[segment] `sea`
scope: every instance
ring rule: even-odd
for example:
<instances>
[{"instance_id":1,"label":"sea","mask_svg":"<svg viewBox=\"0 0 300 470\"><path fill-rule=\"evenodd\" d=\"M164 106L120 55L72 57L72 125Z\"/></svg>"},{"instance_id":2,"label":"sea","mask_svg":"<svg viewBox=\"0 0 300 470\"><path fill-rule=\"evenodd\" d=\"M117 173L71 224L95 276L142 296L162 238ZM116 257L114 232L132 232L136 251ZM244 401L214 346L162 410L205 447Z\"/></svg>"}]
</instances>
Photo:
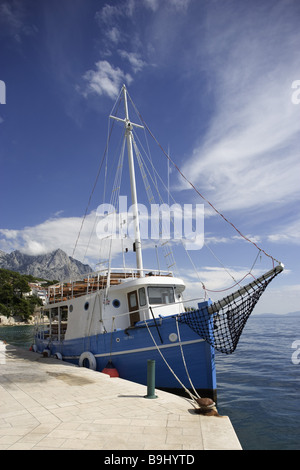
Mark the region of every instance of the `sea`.
<instances>
[{"instance_id":1,"label":"sea","mask_svg":"<svg viewBox=\"0 0 300 470\"><path fill-rule=\"evenodd\" d=\"M216 358L216 365L218 388L218 402L217 406L219 414L229 416L243 450L300 450L300 316L280 315L267 316L263 315L252 315L248 320L236 350L232 355L217 353ZM0 326L0 339L20 347L29 348L33 339L33 326Z\"/></svg>"}]
</instances>

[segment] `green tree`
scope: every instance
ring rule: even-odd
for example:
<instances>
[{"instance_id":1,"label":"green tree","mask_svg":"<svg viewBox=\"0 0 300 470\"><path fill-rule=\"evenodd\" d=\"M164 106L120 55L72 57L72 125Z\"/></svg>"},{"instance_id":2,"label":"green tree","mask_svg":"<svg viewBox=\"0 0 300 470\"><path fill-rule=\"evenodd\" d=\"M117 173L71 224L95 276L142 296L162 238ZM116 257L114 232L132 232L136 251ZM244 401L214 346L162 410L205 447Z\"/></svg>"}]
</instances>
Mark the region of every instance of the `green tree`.
<instances>
[{"instance_id":1,"label":"green tree","mask_svg":"<svg viewBox=\"0 0 300 470\"><path fill-rule=\"evenodd\" d=\"M0 269L0 313L8 317L13 315L17 315L27 321L33 313L36 305L42 305L41 300L35 296L24 297L24 294L30 292L31 289L28 282L33 282L36 280L32 276L22 275L16 272L3 269Z\"/></svg>"}]
</instances>

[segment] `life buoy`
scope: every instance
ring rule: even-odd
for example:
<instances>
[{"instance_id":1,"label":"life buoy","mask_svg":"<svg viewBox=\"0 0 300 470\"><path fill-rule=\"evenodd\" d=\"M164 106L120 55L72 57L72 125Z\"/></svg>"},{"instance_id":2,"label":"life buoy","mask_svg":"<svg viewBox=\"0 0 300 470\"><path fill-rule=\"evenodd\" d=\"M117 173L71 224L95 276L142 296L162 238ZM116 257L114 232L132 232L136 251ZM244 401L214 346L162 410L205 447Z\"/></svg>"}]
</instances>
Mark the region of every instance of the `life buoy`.
<instances>
[{"instance_id":1,"label":"life buoy","mask_svg":"<svg viewBox=\"0 0 300 470\"><path fill-rule=\"evenodd\" d=\"M62 360L62 354L60 352L56 352L54 355L54 358L59 359L57 360Z\"/></svg>"},{"instance_id":2,"label":"life buoy","mask_svg":"<svg viewBox=\"0 0 300 470\"><path fill-rule=\"evenodd\" d=\"M96 370L96 367L97 365L95 356L90 352L88 350L80 355L79 362L79 366L88 368L92 370Z\"/></svg>"}]
</instances>

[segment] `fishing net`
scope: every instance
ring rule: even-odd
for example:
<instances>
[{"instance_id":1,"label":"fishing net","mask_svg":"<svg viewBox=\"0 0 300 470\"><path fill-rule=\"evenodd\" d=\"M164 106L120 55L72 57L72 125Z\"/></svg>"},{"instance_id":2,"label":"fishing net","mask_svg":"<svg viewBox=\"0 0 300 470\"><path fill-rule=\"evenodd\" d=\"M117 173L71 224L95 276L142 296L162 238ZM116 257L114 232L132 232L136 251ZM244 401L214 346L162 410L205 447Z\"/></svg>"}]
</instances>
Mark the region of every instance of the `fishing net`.
<instances>
[{"instance_id":1,"label":"fishing net","mask_svg":"<svg viewBox=\"0 0 300 470\"><path fill-rule=\"evenodd\" d=\"M233 353L236 348L243 329L256 304L268 285L281 270L275 268L268 275L267 279L265 275L225 298L210 305L202 306L199 303L199 309L181 314L177 320L186 324L201 337L203 338L218 351L228 354Z\"/></svg>"}]
</instances>

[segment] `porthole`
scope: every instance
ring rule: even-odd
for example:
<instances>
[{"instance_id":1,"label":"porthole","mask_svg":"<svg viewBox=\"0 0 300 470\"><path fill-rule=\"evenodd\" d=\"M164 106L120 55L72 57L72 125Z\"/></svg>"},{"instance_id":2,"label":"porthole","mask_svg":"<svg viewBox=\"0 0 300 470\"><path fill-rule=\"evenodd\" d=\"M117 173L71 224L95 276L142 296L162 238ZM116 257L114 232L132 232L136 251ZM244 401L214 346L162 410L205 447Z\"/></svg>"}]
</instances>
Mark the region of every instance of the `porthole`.
<instances>
[{"instance_id":1,"label":"porthole","mask_svg":"<svg viewBox=\"0 0 300 470\"><path fill-rule=\"evenodd\" d=\"M176 333L171 333L169 336L169 340L172 342L176 342L178 338L178 337Z\"/></svg>"},{"instance_id":2,"label":"porthole","mask_svg":"<svg viewBox=\"0 0 300 470\"><path fill-rule=\"evenodd\" d=\"M118 299L114 299L112 303L112 304L115 308L119 308L120 306L120 301Z\"/></svg>"},{"instance_id":3,"label":"porthole","mask_svg":"<svg viewBox=\"0 0 300 470\"><path fill-rule=\"evenodd\" d=\"M72 312L73 310L73 305L71 305L73 304L69 305L69 312Z\"/></svg>"},{"instance_id":4,"label":"porthole","mask_svg":"<svg viewBox=\"0 0 300 470\"><path fill-rule=\"evenodd\" d=\"M84 306L84 309L87 310L88 310L89 306L89 302L86 302Z\"/></svg>"}]
</instances>

